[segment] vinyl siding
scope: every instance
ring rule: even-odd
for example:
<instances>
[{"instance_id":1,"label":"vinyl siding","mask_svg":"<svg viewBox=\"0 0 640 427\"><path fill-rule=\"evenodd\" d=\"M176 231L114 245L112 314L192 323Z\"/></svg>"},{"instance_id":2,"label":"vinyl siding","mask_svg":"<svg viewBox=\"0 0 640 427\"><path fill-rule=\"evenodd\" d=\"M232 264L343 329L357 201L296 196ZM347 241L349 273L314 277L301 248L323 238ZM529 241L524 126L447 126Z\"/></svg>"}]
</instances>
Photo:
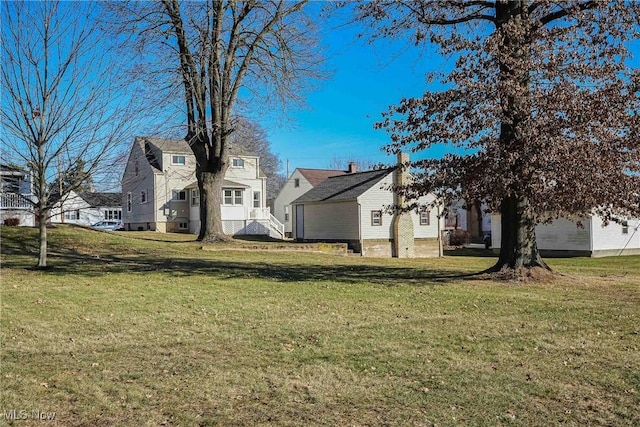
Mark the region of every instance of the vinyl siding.
<instances>
[{"instance_id":1,"label":"vinyl siding","mask_svg":"<svg viewBox=\"0 0 640 427\"><path fill-rule=\"evenodd\" d=\"M271 213L285 226L285 232L290 233L292 232L292 225L293 218L291 202L299 197L308 191L313 187L299 171L295 170L285 184L278 194L274 202L274 212ZM289 220L285 222L285 206L289 206ZM299 187L295 187L295 179L299 179Z\"/></svg>"},{"instance_id":2,"label":"vinyl siding","mask_svg":"<svg viewBox=\"0 0 640 427\"><path fill-rule=\"evenodd\" d=\"M628 234L622 234L622 225L615 223L610 223L606 226L603 226L603 221L598 217L593 217L592 225L593 241L593 251L601 250L636 249L640 248L640 220L634 219L628 221Z\"/></svg>"},{"instance_id":3,"label":"vinyl siding","mask_svg":"<svg viewBox=\"0 0 640 427\"><path fill-rule=\"evenodd\" d=\"M349 201L345 202L316 204L304 204L304 239L315 240L358 240L359 236L358 223L358 204L354 201Z\"/></svg>"},{"instance_id":4,"label":"vinyl siding","mask_svg":"<svg viewBox=\"0 0 640 427\"><path fill-rule=\"evenodd\" d=\"M394 194L388 189L393 183L394 172L391 172L368 190L358 197L358 201L361 207L361 215L359 219L362 226L362 239L393 239L393 217L385 208L395 205ZM371 224L371 211L382 210L382 226L375 226Z\"/></svg>"},{"instance_id":5,"label":"vinyl siding","mask_svg":"<svg viewBox=\"0 0 640 427\"><path fill-rule=\"evenodd\" d=\"M591 226L591 220L588 218L582 220L582 228L578 227L575 221L571 221L566 219L559 219L548 225L540 224L536 226L536 238L538 250L568 251L591 251L591 238L590 234ZM501 232L501 215L493 215L491 220L492 232L492 248L500 248Z\"/></svg>"},{"instance_id":6,"label":"vinyl siding","mask_svg":"<svg viewBox=\"0 0 640 427\"><path fill-rule=\"evenodd\" d=\"M373 186L358 198L361 208L360 222L362 226L362 239L393 239L393 215L385 211L387 207L393 206L395 202L394 195L389 189L393 182L395 173L390 173L378 183ZM438 238L438 223L437 212L434 208L430 214L430 225L426 226L421 226L419 220L419 214L414 211L410 212L414 226L414 238ZM371 225L371 211L382 210L383 212L382 226L375 226ZM420 203L425 204L436 199L431 193L418 199Z\"/></svg>"},{"instance_id":7,"label":"vinyl siding","mask_svg":"<svg viewBox=\"0 0 640 427\"><path fill-rule=\"evenodd\" d=\"M132 149L122 180L122 221L125 223L136 223L157 222L155 204L152 200L157 200L157 194L154 194L157 173L147 160L139 144L134 142ZM132 208L131 212L127 212L127 193L131 192L132 198ZM140 202L141 190L146 190L149 202L145 203ZM138 175L135 174L135 165L136 159L138 162Z\"/></svg>"}]
</instances>

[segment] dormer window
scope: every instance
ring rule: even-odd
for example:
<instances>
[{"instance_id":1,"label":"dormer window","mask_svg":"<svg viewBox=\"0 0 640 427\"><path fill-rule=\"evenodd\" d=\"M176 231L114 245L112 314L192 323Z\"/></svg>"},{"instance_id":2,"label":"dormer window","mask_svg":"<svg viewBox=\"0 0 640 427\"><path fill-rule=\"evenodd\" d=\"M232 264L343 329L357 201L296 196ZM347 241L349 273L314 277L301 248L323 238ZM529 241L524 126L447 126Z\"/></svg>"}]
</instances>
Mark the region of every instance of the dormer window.
<instances>
[{"instance_id":1,"label":"dormer window","mask_svg":"<svg viewBox=\"0 0 640 427\"><path fill-rule=\"evenodd\" d=\"M185 165L186 161L186 159L184 155L173 155L171 164L174 165Z\"/></svg>"},{"instance_id":2,"label":"dormer window","mask_svg":"<svg viewBox=\"0 0 640 427\"><path fill-rule=\"evenodd\" d=\"M232 161L232 167L237 168L244 168L244 159L237 158L233 158Z\"/></svg>"}]
</instances>

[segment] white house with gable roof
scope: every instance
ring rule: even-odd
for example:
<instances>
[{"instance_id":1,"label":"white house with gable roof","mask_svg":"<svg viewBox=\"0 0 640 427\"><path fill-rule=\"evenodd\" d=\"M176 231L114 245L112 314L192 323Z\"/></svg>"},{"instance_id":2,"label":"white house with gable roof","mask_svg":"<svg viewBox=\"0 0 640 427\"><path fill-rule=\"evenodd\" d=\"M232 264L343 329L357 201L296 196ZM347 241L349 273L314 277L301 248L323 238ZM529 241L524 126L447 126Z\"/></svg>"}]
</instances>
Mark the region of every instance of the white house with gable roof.
<instances>
[{"instance_id":1,"label":"white house with gable roof","mask_svg":"<svg viewBox=\"0 0 640 427\"><path fill-rule=\"evenodd\" d=\"M132 146L122 180L122 220L127 230L152 230L160 232L181 232L198 233L200 228L200 197L195 176L196 160L186 140L174 140L140 137L136 137ZM230 164L224 178L222 201L222 221L225 234L232 235L268 235L279 238L283 236L283 225L272 216L266 204L266 177L261 170L259 157L242 152L238 149L231 149Z\"/></svg>"}]
</instances>

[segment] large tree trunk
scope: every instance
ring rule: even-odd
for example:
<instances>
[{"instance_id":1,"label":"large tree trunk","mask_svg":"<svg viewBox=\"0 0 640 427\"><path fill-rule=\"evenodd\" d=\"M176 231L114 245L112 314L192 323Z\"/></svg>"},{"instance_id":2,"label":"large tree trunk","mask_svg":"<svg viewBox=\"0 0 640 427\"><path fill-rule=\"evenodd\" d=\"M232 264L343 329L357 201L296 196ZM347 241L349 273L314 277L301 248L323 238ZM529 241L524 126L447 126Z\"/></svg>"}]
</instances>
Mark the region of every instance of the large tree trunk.
<instances>
[{"instance_id":1,"label":"large tree trunk","mask_svg":"<svg viewBox=\"0 0 640 427\"><path fill-rule=\"evenodd\" d=\"M222 225L221 212L223 184L224 180L224 172L199 172L198 183L201 197L200 206L200 230L198 240L208 242L229 240L224 233Z\"/></svg>"},{"instance_id":2,"label":"large tree trunk","mask_svg":"<svg viewBox=\"0 0 640 427\"><path fill-rule=\"evenodd\" d=\"M504 199L501 204L501 241L500 254L497 263L487 271L496 272L507 269L518 270L538 267L550 270L541 257L537 247L535 231L536 219L528 198L524 197L517 198L512 196Z\"/></svg>"}]
</instances>

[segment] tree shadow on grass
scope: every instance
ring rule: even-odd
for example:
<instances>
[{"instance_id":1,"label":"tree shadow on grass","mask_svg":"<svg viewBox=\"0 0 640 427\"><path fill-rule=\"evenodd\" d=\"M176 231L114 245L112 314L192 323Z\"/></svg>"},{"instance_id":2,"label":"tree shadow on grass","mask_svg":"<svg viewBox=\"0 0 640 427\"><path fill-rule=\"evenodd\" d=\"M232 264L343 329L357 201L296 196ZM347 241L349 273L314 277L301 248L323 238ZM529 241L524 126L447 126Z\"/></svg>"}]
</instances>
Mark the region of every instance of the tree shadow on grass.
<instances>
[{"instance_id":1,"label":"tree shadow on grass","mask_svg":"<svg viewBox=\"0 0 640 427\"><path fill-rule=\"evenodd\" d=\"M162 273L178 277L185 276L195 277L199 276L217 280L234 279L263 279L281 282L312 282L331 281L345 283L369 282L386 286L405 284L420 286L443 284L460 280L468 280L474 278L477 274L468 274L429 267L425 265L416 268L395 266L362 265L351 262L340 262L341 258L328 255L318 255L318 257L331 257L331 263L271 263L254 261L183 258L159 258L148 255L120 255L94 256L70 252L63 253L57 252L50 254L50 267L46 274L59 275L78 275L88 277L97 277L109 274L128 274ZM19 265L22 261L5 262L5 267L26 268L24 264Z\"/></svg>"}]
</instances>

